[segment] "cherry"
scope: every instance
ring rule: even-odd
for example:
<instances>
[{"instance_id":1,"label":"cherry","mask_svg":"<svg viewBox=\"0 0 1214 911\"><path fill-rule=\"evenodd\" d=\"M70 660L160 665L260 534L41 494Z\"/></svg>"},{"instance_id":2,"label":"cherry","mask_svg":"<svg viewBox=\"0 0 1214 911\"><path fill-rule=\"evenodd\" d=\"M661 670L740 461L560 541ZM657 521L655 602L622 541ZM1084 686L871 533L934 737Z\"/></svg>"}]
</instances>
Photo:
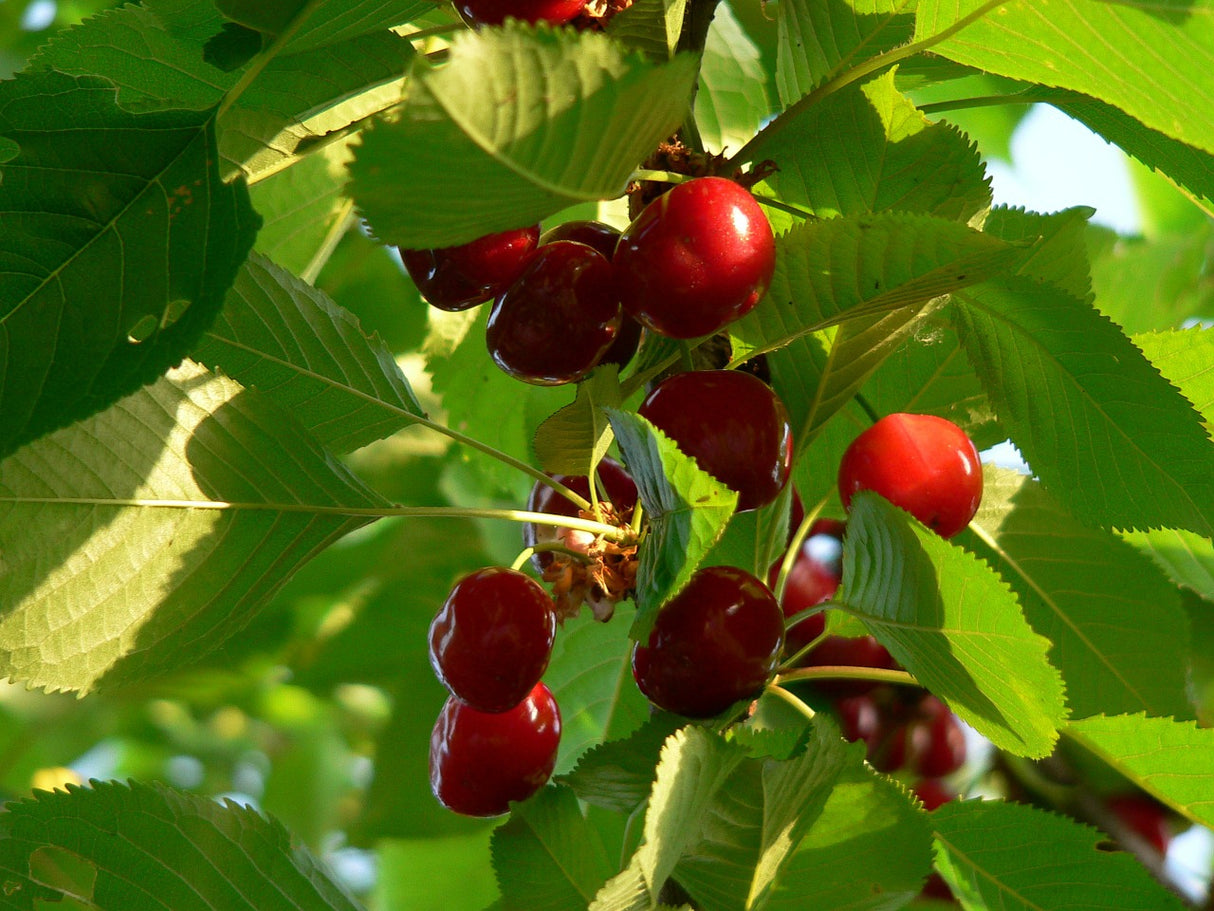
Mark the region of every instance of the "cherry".
<instances>
[{"instance_id":1,"label":"cherry","mask_svg":"<svg viewBox=\"0 0 1214 911\"><path fill-rule=\"evenodd\" d=\"M539 240L540 246L558 241L572 241L582 243L595 249L609 260L613 257L621 232L614 228L601 222L588 220L574 220L557 225L543 233Z\"/></svg>"},{"instance_id":2,"label":"cherry","mask_svg":"<svg viewBox=\"0 0 1214 911\"><path fill-rule=\"evenodd\" d=\"M752 375L734 370L690 371L667 378L654 387L639 406L638 413L671 438L684 453L694 458L701 469L739 493L737 511L756 509L774 500L788 479L792 460L792 437L787 411L770 387Z\"/></svg>"},{"instance_id":3,"label":"cherry","mask_svg":"<svg viewBox=\"0 0 1214 911\"><path fill-rule=\"evenodd\" d=\"M978 452L964 431L951 421L932 415L897 413L885 416L854 439L842 457L838 475L839 493L846 509L857 490L872 490L911 514L945 538L954 536L966 527L976 513L981 499L983 482Z\"/></svg>"},{"instance_id":4,"label":"cherry","mask_svg":"<svg viewBox=\"0 0 1214 911\"><path fill-rule=\"evenodd\" d=\"M621 464L607 456L597 466L598 489L607 498L599 503L601 507L609 505L616 518L627 521L639 497L635 482ZM593 537L592 533L575 531L567 528L526 523L523 527L523 540L526 547L558 541L573 550L584 554ZM526 505L527 511L560 516L580 517L581 513L577 506L550 486L537 481L533 486ZM586 499L590 500L589 479L585 476L550 475L555 480ZM532 555L532 565L541 573L555 560L552 552L540 551Z\"/></svg>"},{"instance_id":5,"label":"cherry","mask_svg":"<svg viewBox=\"0 0 1214 911\"><path fill-rule=\"evenodd\" d=\"M506 567L492 567L474 572L457 581L428 629L430 661L438 677L453 694L480 712L503 712L520 703L545 672L555 639L556 619L554 603L545 590L529 576Z\"/></svg>"},{"instance_id":6,"label":"cherry","mask_svg":"<svg viewBox=\"0 0 1214 911\"><path fill-rule=\"evenodd\" d=\"M768 290L774 271L775 249L770 223L749 192L733 181L716 177L701 177L676 186L648 204L623 233L614 253L621 298L629 314L653 331L672 338L687 339L711 334L750 311Z\"/></svg>"},{"instance_id":7,"label":"cherry","mask_svg":"<svg viewBox=\"0 0 1214 911\"><path fill-rule=\"evenodd\" d=\"M568 22L577 16L586 5L586 0L456 0L456 9L463 20L473 26L500 25L508 16L532 23L543 21L558 25Z\"/></svg>"},{"instance_id":8,"label":"cherry","mask_svg":"<svg viewBox=\"0 0 1214 911\"><path fill-rule=\"evenodd\" d=\"M841 581L842 535L846 524L833 519L818 519L812 524L787 577L781 603L786 618L790 618L810 607L829 600L835 595ZM796 622L786 633L785 652L789 655L795 654L819 636L825 630L825 614L820 613ZM778 561L769 572L769 583L775 585L780 566Z\"/></svg>"},{"instance_id":9,"label":"cherry","mask_svg":"<svg viewBox=\"0 0 1214 911\"><path fill-rule=\"evenodd\" d=\"M632 672L641 691L658 707L685 716L699 718L714 716L734 703L757 694L775 671L783 642L782 612L765 584L743 570L725 565L699 569L682 591L660 609L647 641L635 645L632 657Z\"/></svg>"},{"instance_id":10,"label":"cherry","mask_svg":"<svg viewBox=\"0 0 1214 911\"><path fill-rule=\"evenodd\" d=\"M1110 810L1118 816L1122 822L1154 847L1159 854L1166 854L1171 838L1166 812L1160 804L1145 794L1127 793L1109 797L1106 802Z\"/></svg>"},{"instance_id":11,"label":"cherry","mask_svg":"<svg viewBox=\"0 0 1214 911\"><path fill-rule=\"evenodd\" d=\"M949 788L938 778L925 778L914 784L912 790L923 804L925 809L930 812L956 798L956 793Z\"/></svg>"},{"instance_id":12,"label":"cherry","mask_svg":"<svg viewBox=\"0 0 1214 911\"><path fill-rule=\"evenodd\" d=\"M508 811L510 802L525 800L546 783L555 765L561 730L560 712L551 691L542 683L537 683L521 702L506 712L486 713L478 711L453 696L443 706L432 732L429 759L431 786L436 798L447 808L463 815L481 817L500 815Z\"/></svg>"},{"instance_id":13,"label":"cherry","mask_svg":"<svg viewBox=\"0 0 1214 911\"><path fill-rule=\"evenodd\" d=\"M870 751L875 748L884 732L884 725L880 708L869 694L841 698L834 704L844 738L850 742L863 741Z\"/></svg>"},{"instance_id":14,"label":"cherry","mask_svg":"<svg viewBox=\"0 0 1214 911\"><path fill-rule=\"evenodd\" d=\"M822 641L806 656L803 665L809 667L822 667L829 666L894 669L898 666L890 654L874 637L868 636L853 638L829 636ZM814 684L822 692L838 697L867 693L880 684L871 681L841 679L837 680L815 680Z\"/></svg>"},{"instance_id":15,"label":"cherry","mask_svg":"<svg viewBox=\"0 0 1214 911\"><path fill-rule=\"evenodd\" d=\"M521 275L495 299L485 333L490 355L501 369L522 381L540 385L556 385L580 380L593 369L618 335L623 310L613 292L611 263L591 247L573 241L559 241L539 247Z\"/></svg>"},{"instance_id":16,"label":"cherry","mask_svg":"<svg viewBox=\"0 0 1214 911\"><path fill-rule=\"evenodd\" d=\"M918 774L928 778L939 778L950 774L960 769L966 760L967 746L964 733L956 716L934 696L929 695L924 697L918 709L921 719L911 723L916 729L913 754L909 763Z\"/></svg>"},{"instance_id":17,"label":"cherry","mask_svg":"<svg viewBox=\"0 0 1214 911\"><path fill-rule=\"evenodd\" d=\"M422 295L432 306L447 311L461 311L485 302L496 296L521 274L537 245L540 234L538 224L528 227L487 235L463 245L432 249L400 249L399 253L408 273Z\"/></svg>"}]
</instances>

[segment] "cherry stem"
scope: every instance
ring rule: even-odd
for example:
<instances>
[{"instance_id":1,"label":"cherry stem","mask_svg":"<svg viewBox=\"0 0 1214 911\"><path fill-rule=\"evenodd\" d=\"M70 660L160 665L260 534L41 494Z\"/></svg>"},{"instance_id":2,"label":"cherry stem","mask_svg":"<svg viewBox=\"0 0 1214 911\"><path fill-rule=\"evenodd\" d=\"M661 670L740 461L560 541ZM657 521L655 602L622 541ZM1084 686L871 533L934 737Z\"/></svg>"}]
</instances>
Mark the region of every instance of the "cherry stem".
<instances>
[{"instance_id":1,"label":"cherry stem","mask_svg":"<svg viewBox=\"0 0 1214 911\"><path fill-rule=\"evenodd\" d=\"M524 548L512 564L511 568L519 572L535 553L558 553L574 559L585 564L589 564L593 562L587 554L575 551L556 542L547 542Z\"/></svg>"},{"instance_id":2,"label":"cherry stem","mask_svg":"<svg viewBox=\"0 0 1214 911\"><path fill-rule=\"evenodd\" d=\"M915 677L906 671L881 668L846 666L823 665L809 668L796 668L778 673L774 681L779 684L804 681L845 679L886 683L916 687L922 686Z\"/></svg>"},{"instance_id":3,"label":"cherry stem","mask_svg":"<svg viewBox=\"0 0 1214 911\"><path fill-rule=\"evenodd\" d=\"M813 720L817 713L800 698L784 687L773 681L766 687L766 692L781 699L793 708L806 719Z\"/></svg>"},{"instance_id":4,"label":"cherry stem","mask_svg":"<svg viewBox=\"0 0 1214 911\"><path fill-rule=\"evenodd\" d=\"M880 416L874 408L862 394L856 393L854 397L857 404L867 415L874 425L880 420Z\"/></svg>"},{"instance_id":5,"label":"cherry stem","mask_svg":"<svg viewBox=\"0 0 1214 911\"><path fill-rule=\"evenodd\" d=\"M678 184L686 182L692 178L690 176L666 170L659 170L639 168L634 170L630 176L630 181L642 181L662 183Z\"/></svg>"},{"instance_id":6,"label":"cherry stem","mask_svg":"<svg viewBox=\"0 0 1214 911\"><path fill-rule=\"evenodd\" d=\"M752 190L752 196L762 205L779 210L806 220L817 220L818 216L811 212L769 196L756 193Z\"/></svg>"},{"instance_id":7,"label":"cherry stem","mask_svg":"<svg viewBox=\"0 0 1214 911\"><path fill-rule=\"evenodd\" d=\"M781 564L774 593L777 601L782 601L788 577L799 555L803 543L808 534L809 529L817 519L827 503L828 498L826 496L816 504L814 508L806 513L802 521L796 530L788 546ZM807 613L803 616L812 615Z\"/></svg>"}]
</instances>

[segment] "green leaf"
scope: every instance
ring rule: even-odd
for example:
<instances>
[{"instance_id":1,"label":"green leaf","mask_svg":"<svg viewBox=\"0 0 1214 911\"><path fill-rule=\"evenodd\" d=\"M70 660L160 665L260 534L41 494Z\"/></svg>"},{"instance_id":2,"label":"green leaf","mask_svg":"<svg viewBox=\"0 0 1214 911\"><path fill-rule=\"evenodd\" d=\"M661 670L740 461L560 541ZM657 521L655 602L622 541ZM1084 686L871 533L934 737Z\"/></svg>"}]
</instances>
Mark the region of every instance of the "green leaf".
<instances>
[{"instance_id":1,"label":"green leaf","mask_svg":"<svg viewBox=\"0 0 1214 911\"><path fill-rule=\"evenodd\" d=\"M578 618L564 622L557 640L544 679L556 698L562 712L562 733L556 768L558 773L572 768L586 750L601 742L626 736L640 727L649 716L649 704L636 686L631 671L631 640L627 637L633 614L628 605L619 605L610 622L599 622L586 610Z\"/></svg>"},{"instance_id":2,"label":"green leaf","mask_svg":"<svg viewBox=\"0 0 1214 911\"><path fill-rule=\"evenodd\" d=\"M1214 543L1211 539L1188 532L1172 529L1156 529L1145 532L1123 532L1122 537L1152 559L1169 577L1177 585L1188 588L1207 600L1214 600Z\"/></svg>"},{"instance_id":3,"label":"green leaf","mask_svg":"<svg viewBox=\"0 0 1214 911\"><path fill-rule=\"evenodd\" d=\"M599 744L585 752L575 769L561 777L561 783L570 786L580 799L592 805L621 813L631 813L647 799L654 782L655 771L664 743L687 720L666 712L658 711L644 724L626 738Z\"/></svg>"},{"instance_id":4,"label":"green leaf","mask_svg":"<svg viewBox=\"0 0 1214 911\"><path fill-rule=\"evenodd\" d=\"M534 443L535 452L544 470L554 474L588 476L593 468L606 454L613 440L612 431L604 409L620 407L622 396L617 371L609 368L600 368L578 386L576 400L555 412L539 426Z\"/></svg>"},{"instance_id":5,"label":"green leaf","mask_svg":"<svg viewBox=\"0 0 1214 911\"><path fill-rule=\"evenodd\" d=\"M1188 623L1174 586L1142 556L1110 532L1088 528L1069 515L1036 482L1012 471L986 468L982 505L962 543L977 538L977 552L999 567L1017 595L1030 625L1054 644L1050 657L1065 679L1073 717L1146 711L1153 715L1191 716L1193 710L1185 693L1185 666L1175 658L1189 651Z\"/></svg>"},{"instance_id":6,"label":"green leaf","mask_svg":"<svg viewBox=\"0 0 1214 911\"><path fill-rule=\"evenodd\" d=\"M1065 729L1064 733L1145 790L1193 821L1207 827L1214 826L1214 804L1209 798L1214 772L1214 729L1198 728L1194 722L1150 717L1140 714L1109 717L1094 717L1071 722Z\"/></svg>"},{"instance_id":7,"label":"green leaf","mask_svg":"<svg viewBox=\"0 0 1214 911\"><path fill-rule=\"evenodd\" d=\"M1080 299L1053 286L1015 276L957 293L954 310L964 346L1011 436L1048 489L1082 520L1132 530L1166 525L1211 535L1210 515L1214 515L1214 448L1192 407L1110 321Z\"/></svg>"},{"instance_id":8,"label":"green leaf","mask_svg":"<svg viewBox=\"0 0 1214 911\"><path fill-rule=\"evenodd\" d=\"M852 499L844 548L844 578L836 600L865 622L870 631L922 685L945 701L963 719L998 746L1018 755L1039 758L1050 752L1065 714L1062 681L1046 657L1049 642L1031 630L1007 584L985 563L943 539L875 494L862 492Z\"/></svg>"},{"instance_id":9,"label":"green leaf","mask_svg":"<svg viewBox=\"0 0 1214 911\"><path fill-rule=\"evenodd\" d=\"M141 680L193 661L216 649L248 623L265 600L319 549L368 520L348 515L345 510L388 505L355 479L286 414L255 393L189 362L172 374L93 417L22 448L0 464L0 535L6 542L0 586L0 673L45 689L87 691Z\"/></svg>"},{"instance_id":10,"label":"green leaf","mask_svg":"<svg viewBox=\"0 0 1214 911\"><path fill-rule=\"evenodd\" d=\"M965 906L1031 911L1079 907L1126 911L1142 909L1180 909L1186 907L1178 896L1164 888L1130 854L1100 850L1104 834L1067 818L1029 806L1000 800L949 801L930 815L935 834L938 867L954 893Z\"/></svg>"},{"instance_id":11,"label":"green leaf","mask_svg":"<svg viewBox=\"0 0 1214 911\"><path fill-rule=\"evenodd\" d=\"M1133 4L1094 2L1087 0L1014 0L1010 3L987 0L919 0L915 40L931 38L961 22L962 18L984 11L980 17L941 42L933 44L930 52L992 73L1077 91L1116 106L1154 130L1207 151L1214 151L1214 122L1208 114L1214 105L1214 24L1206 4Z\"/></svg>"},{"instance_id":12,"label":"green leaf","mask_svg":"<svg viewBox=\"0 0 1214 911\"><path fill-rule=\"evenodd\" d=\"M317 46L330 45L404 24L433 9L434 0L346 0L340 4L318 0L215 0L216 6L230 19L253 29L275 35L285 33L287 39L283 46L286 52L295 53Z\"/></svg>"},{"instance_id":13,"label":"green leaf","mask_svg":"<svg viewBox=\"0 0 1214 911\"><path fill-rule=\"evenodd\" d=\"M376 845L377 874L372 906L383 911L418 911L422 909L441 909L445 911L481 911L501 896L492 877L486 875L490 862L490 830L485 828L469 835L412 839L384 839Z\"/></svg>"},{"instance_id":14,"label":"green leaf","mask_svg":"<svg viewBox=\"0 0 1214 911\"><path fill-rule=\"evenodd\" d=\"M780 100L785 107L790 105L819 85L881 53L903 44L911 37L914 27L913 5L903 0L792 0L778 6L778 51L776 77Z\"/></svg>"},{"instance_id":15,"label":"green leaf","mask_svg":"<svg viewBox=\"0 0 1214 911\"><path fill-rule=\"evenodd\" d=\"M589 906L596 892L614 872L606 850L593 827L587 825L573 792L566 787L544 787L534 797L515 807L508 822L493 833L492 844L494 867L503 898L503 908L530 911L561 911Z\"/></svg>"},{"instance_id":16,"label":"green leaf","mask_svg":"<svg viewBox=\"0 0 1214 911\"><path fill-rule=\"evenodd\" d=\"M673 441L642 417L610 408L607 412L628 469L636 483L649 525L648 535L641 545L635 600L639 611L630 634L640 642L647 638L658 608L684 588L710 548L721 535L736 506L737 493L701 470L692 458L683 454Z\"/></svg>"},{"instance_id":17,"label":"green leaf","mask_svg":"<svg viewBox=\"0 0 1214 911\"><path fill-rule=\"evenodd\" d=\"M627 53L603 35L508 23L505 27L462 33L454 38L449 62L440 69L419 68L412 76L407 100L399 115L367 132L351 166L351 193L379 238L402 247L437 247L463 243L490 233L534 223L576 202L620 196L635 166L684 120L696 69L696 57L685 55L663 64L651 64L637 54Z\"/></svg>"},{"instance_id":18,"label":"green leaf","mask_svg":"<svg viewBox=\"0 0 1214 911\"><path fill-rule=\"evenodd\" d=\"M607 27L608 35L629 49L642 52L656 60L666 60L674 56L679 42L688 0L637 0L629 6L611 17Z\"/></svg>"},{"instance_id":19,"label":"green leaf","mask_svg":"<svg viewBox=\"0 0 1214 911\"><path fill-rule=\"evenodd\" d=\"M242 268L220 314L194 355L200 362L258 390L297 415L321 444L343 453L392 434L424 413L396 362L377 337L366 337L356 318L309 285L256 254Z\"/></svg>"},{"instance_id":20,"label":"green leaf","mask_svg":"<svg viewBox=\"0 0 1214 911\"><path fill-rule=\"evenodd\" d=\"M716 10L707 38L699 75L700 80L695 102L696 123L702 140L709 151L721 152L729 148L738 149L757 132L763 119L772 110L767 89L768 78L759 49L750 38L728 5L719 5Z\"/></svg>"},{"instance_id":21,"label":"green leaf","mask_svg":"<svg viewBox=\"0 0 1214 911\"><path fill-rule=\"evenodd\" d=\"M99 411L177 364L213 319L236 272L252 244L258 221L242 184L226 185L218 177L214 131L202 114L176 111L134 116L117 108L113 89L99 80L48 72L21 76L0 85L0 138L18 143L21 152L1 167L0 214L6 224L0 252L0 456L49 431Z\"/></svg>"},{"instance_id":22,"label":"green leaf","mask_svg":"<svg viewBox=\"0 0 1214 911\"><path fill-rule=\"evenodd\" d=\"M1208 429L1214 428L1214 376L1208 368L1214 356L1214 330L1195 328L1180 331L1137 334L1131 339L1166 379L1181 391L1202 417Z\"/></svg>"},{"instance_id":23,"label":"green leaf","mask_svg":"<svg viewBox=\"0 0 1214 911\"><path fill-rule=\"evenodd\" d=\"M179 911L354 911L357 907L279 823L249 808L186 794L160 786L93 782L90 788L69 787L67 791L36 792L33 798L9 804L0 819L0 877L5 880L5 906L23 911L57 906L63 899L80 898L91 908L134 908ZM69 866L48 876L47 860L71 859ZM88 895L66 895L63 887L85 883L90 889Z\"/></svg>"},{"instance_id":24,"label":"green leaf","mask_svg":"<svg viewBox=\"0 0 1214 911\"><path fill-rule=\"evenodd\" d=\"M875 212L922 213L964 223L991 205L991 193L979 153L971 141L946 122L931 122L895 88L893 71L861 85L848 86L800 112L784 114L760 134L746 156L749 161L773 160L780 169L765 180L781 200L822 218ZM787 216L776 216L777 226L789 221Z\"/></svg>"},{"instance_id":25,"label":"green leaf","mask_svg":"<svg viewBox=\"0 0 1214 911\"><path fill-rule=\"evenodd\" d=\"M848 403L854 393L911 332L920 313L932 300L998 274L1023 253L1001 241L951 221L911 215L882 214L840 218L804 224L777 238L777 265L771 288L758 307L732 327L736 358L768 350L774 387L789 410L799 459L819 428ZM837 326L828 354L807 328Z\"/></svg>"}]
</instances>

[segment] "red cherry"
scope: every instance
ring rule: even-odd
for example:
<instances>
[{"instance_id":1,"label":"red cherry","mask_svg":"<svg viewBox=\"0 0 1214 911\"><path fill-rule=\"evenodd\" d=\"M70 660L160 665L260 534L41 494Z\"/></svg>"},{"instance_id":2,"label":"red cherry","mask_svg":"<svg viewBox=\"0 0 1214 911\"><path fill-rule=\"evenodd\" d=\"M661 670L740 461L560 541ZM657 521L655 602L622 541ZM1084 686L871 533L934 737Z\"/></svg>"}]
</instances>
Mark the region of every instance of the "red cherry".
<instances>
[{"instance_id":1,"label":"red cherry","mask_svg":"<svg viewBox=\"0 0 1214 911\"><path fill-rule=\"evenodd\" d=\"M560 241L540 247L521 275L495 299L486 328L486 343L493 359L501 369L522 381L540 385L557 385L581 380L593 369L616 338L622 320L622 309L612 289L612 265L594 249L576 242Z\"/></svg>"},{"instance_id":2,"label":"red cherry","mask_svg":"<svg viewBox=\"0 0 1214 911\"><path fill-rule=\"evenodd\" d=\"M965 528L976 513L981 499L983 482L978 452L964 431L951 421L932 415L897 413L886 416L855 438L842 457L838 478L839 493L845 507L849 506L852 496L860 490L871 490L910 513L944 538L952 537Z\"/></svg>"},{"instance_id":3,"label":"red cherry","mask_svg":"<svg viewBox=\"0 0 1214 911\"><path fill-rule=\"evenodd\" d=\"M930 812L954 799L958 795L937 778L926 778L919 781L912 787L912 791L924 805L925 810Z\"/></svg>"},{"instance_id":4,"label":"red cherry","mask_svg":"<svg viewBox=\"0 0 1214 911\"><path fill-rule=\"evenodd\" d=\"M543 21L558 25L568 22L578 15L586 5L586 0L456 0L456 9L463 20L474 27L501 24L508 16L532 23Z\"/></svg>"},{"instance_id":5,"label":"red cherry","mask_svg":"<svg viewBox=\"0 0 1214 911\"><path fill-rule=\"evenodd\" d=\"M632 478L619 462L608 457L599 462L596 473L599 483L599 489L618 517L627 520L638 499L638 491ZM526 547L560 540L566 546L573 550L583 552L594 536L587 532L578 532L565 528L527 523L523 527L523 540ZM577 506L548 485L536 482L531 491L526 506L527 511L560 516L578 517L580 512ZM552 475L554 479L588 500L590 499L588 478L584 476ZM533 555L532 562L538 572L542 572L553 560L552 553L540 551Z\"/></svg>"},{"instance_id":6,"label":"red cherry","mask_svg":"<svg viewBox=\"0 0 1214 911\"><path fill-rule=\"evenodd\" d=\"M775 672L783 642L782 611L766 586L750 574L734 567L718 566L698 570L684 589L660 609L647 642L634 647L631 670L640 689L656 706L689 717L712 717L742 699L756 695Z\"/></svg>"},{"instance_id":7,"label":"red cherry","mask_svg":"<svg viewBox=\"0 0 1214 911\"><path fill-rule=\"evenodd\" d=\"M1166 854L1171 838L1166 812L1160 804L1145 794L1129 793L1109 797L1106 802L1109 808L1119 817L1122 822L1154 847L1159 854Z\"/></svg>"},{"instance_id":8,"label":"red cherry","mask_svg":"<svg viewBox=\"0 0 1214 911\"><path fill-rule=\"evenodd\" d=\"M928 778L939 778L953 773L964 765L967 753L967 745L964 733L956 716L933 695L924 698L919 710L924 717L919 721L912 723L922 735L915 743L915 752L911 759L911 766L918 774Z\"/></svg>"},{"instance_id":9,"label":"red cherry","mask_svg":"<svg viewBox=\"0 0 1214 911\"><path fill-rule=\"evenodd\" d=\"M841 581L842 534L846 524L832 519L819 519L813 523L789 572L780 605L789 619L809 607L832 599ZM785 654L795 654L819 636L825 630L825 614L821 613L799 621L786 632ZM775 584L780 566L778 562L772 568L769 575L769 584Z\"/></svg>"},{"instance_id":10,"label":"red cherry","mask_svg":"<svg viewBox=\"0 0 1214 911\"><path fill-rule=\"evenodd\" d=\"M850 742L861 740L871 749L875 747L884 728L881 712L876 702L868 694L841 698L834 704L844 738Z\"/></svg>"},{"instance_id":11,"label":"red cherry","mask_svg":"<svg viewBox=\"0 0 1214 911\"><path fill-rule=\"evenodd\" d=\"M873 637L848 638L837 636L829 636L821 642L806 656L804 667L822 667L829 666L895 669L897 664L888 651ZM836 680L815 680L814 684L822 692L838 697L867 693L880 684L869 681L840 679Z\"/></svg>"},{"instance_id":12,"label":"red cherry","mask_svg":"<svg viewBox=\"0 0 1214 911\"><path fill-rule=\"evenodd\" d=\"M638 412L673 440L683 453L694 458L701 469L739 493L737 511L756 509L774 500L788 479L792 460L792 437L787 411L770 387L752 375L734 370L691 371L667 378L653 388L638 408Z\"/></svg>"},{"instance_id":13,"label":"red cherry","mask_svg":"<svg viewBox=\"0 0 1214 911\"><path fill-rule=\"evenodd\" d=\"M601 222L588 220L574 220L557 225L542 234L539 241L541 246L558 241L573 241L592 247L609 260L613 257L621 232L614 228Z\"/></svg>"},{"instance_id":14,"label":"red cherry","mask_svg":"<svg viewBox=\"0 0 1214 911\"><path fill-rule=\"evenodd\" d=\"M539 225L487 235L464 245L432 249L400 249L399 253L407 271L423 297L434 307L448 311L461 311L489 300L503 290L521 274L539 240Z\"/></svg>"},{"instance_id":15,"label":"red cherry","mask_svg":"<svg viewBox=\"0 0 1214 911\"><path fill-rule=\"evenodd\" d=\"M680 184L651 202L624 232L614 253L621 298L629 314L653 331L672 338L687 339L711 334L750 311L768 290L774 270L775 248L770 223L749 192L733 181L715 177L702 177Z\"/></svg>"},{"instance_id":16,"label":"red cherry","mask_svg":"<svg viewBox=\"0 0 1214 911\"><path fill-rule=\"evenodd\" d=\"M429 628L429 655L436 674L452 693L481 712L503 712L520 703L545 672L555 639L556 621L554 601L536 581L522 573L505 567L492 567L469 574L456 582Z\"/></svg>"},{"instance_id":17,"label":"red cherry","mask_svg":"<svg viewBox=\"0 0 1214 911\"><path fill-rule=\"evenodd\" d=\"M523 701L504 713L483 713L450 696L440 713L431 736L429 761L432 792L445 807L463 815L481 817L500 815L508 811L510 802L524 800L544 785L555 767L561 729L560 712L550 690L542 683L537 683Z\"/></svg>"}]
</instances>

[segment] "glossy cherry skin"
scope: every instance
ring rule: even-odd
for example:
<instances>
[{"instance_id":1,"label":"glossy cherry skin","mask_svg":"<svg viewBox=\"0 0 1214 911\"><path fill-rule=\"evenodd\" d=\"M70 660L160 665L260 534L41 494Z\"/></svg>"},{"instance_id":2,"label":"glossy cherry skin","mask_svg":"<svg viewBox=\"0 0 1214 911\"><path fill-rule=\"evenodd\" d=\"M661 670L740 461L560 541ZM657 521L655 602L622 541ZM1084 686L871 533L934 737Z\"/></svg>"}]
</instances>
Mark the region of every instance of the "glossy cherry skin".
<instances>
[{"instance_id":1,"label":"glossy cherry skin","mask_svg":"<svg viewBox=\"0 0 1214 911\"><path fill-rule=\"evenodd\" d=\"M711 334L750 311L766 293L774 273L775 249L770 223L750 193L732 180L704 176L678 185L651 202L622 234L614 256L621 297L627 312L652 331L671 338L688 339Z\"/></svg>"},{"instance_id":2,"label":"glossy cherry skin","mask_svg":"<svg viewBox=\"0 0 1214 911\"><path fill-rule=\"evenodd\" d=\"M1122 821L1126 825L1154 847L1159 854L1166 854L1171 837L1166 811L1154 800L1144 794L1129 793L1110 797L1106 802L1108 806Z\"/></svg>"},{"instance_id":3,"label":"glossy cherry skin","mask_svg":"<svg viewBox=\"0 0 1214 911\"><path fill-rule=\"evenodd\" d=\"M659 610L647 642L634 645L631 669L640 690L658 707L687 717L704 718L719 714L737 701L757 695L775 671L783 644L783 617L778 604L762 582L740 568L717 566L698 570L685 588Z\"/></svg>"},{"instance_id":4,"label":"glossy cherry skin","mask_svg":"<svg viewBox=\"0 0 1214 911\"><path fill-rule=\"evenodd\" d=\"M545 672L555 639L556 618L553 600L532 577L505 567L491 567L471 573L456 582L429 628L429 657L436 674L454 695L480 712L504 712L521 702Z\"/></svg>"},{"instance_id":5,"label":"glossy cherry skin","mask_svg":"<svg viewBox=\"0 0 1214 911\"><path fill-rule=\"evenodd\" d=\"M701 469L739 493L737 511L759 508L774 500L789 478L792 460L792 436L787 410L768 385L750 374L732 370L691 371L670 377L653 387L636 412L670 437L684 454L693 457Z\"/></svg>"},{"instance_id":6,"label":"glossy cherry skin","mask_svg":"<svg viewBox=\"0 0 1214 911\"><path fill-rule=\"evenodd\" d=\"M786 618L791 618L805 609L831 599L839 587L842 576L842 535L846 524L833 519L818 519L812 524L787 577L781 603ZM792 656L818 637L825 630L825 613L820 613L797 622L786 633L785 653ZM774 585L780 568L778 563L772 567L769 581Z\"/></svg>"},{"instance_id":7,"label":"glossy cherry skin","mask_svg":"<svg viewBox=\"0 0 1214 911\"><path fill-rule=\"evenodd\" d=\"M612 506L617 516L627 517L638 501L638 492L634 481L621 464L607 456L598 464L596 472L600 493ZM526 523L523 527L524 546L529 547L559 540L572 550L584 550L592 537L589 532L577 532L567 528ZM526 505L527 511L562 516L578 517L580 511L576 505L549 486L537 481L533 486ZM584 476L550 475L554 479L588 500L590 499L588 478ZM540 551L532 555L532 564L540 573L553 561L552 553Z\"/></svg>"},{"instance_id":8,"label":"glossy cherry skin","mask_svg":"<svg viewBox=\"0 0 1214 911\"><path fill-rule=\"evenodd\" d=\"M506 712L496 713L479 712L454 697L449 698L442 709L432 732L429 757L431 787L436 798L448 809L467 816L484 817L500 815L508 811L510 802L525 800L546 783L555 765L561 730L560 711L547 685L539 682L520 703Z\"/></svg>"},{"instance_id":9,"label":"glossy cherry skin","mask_svg":"<svg viewBox=\"0 0 1214 911\"><path fill-rule=\"evenodd\" d=\"M529 227L487 235L464 245L432 249L400 249L399 253L408 273L423 297L435 308L453 312L467 309L490 300L502 291L522 273L538 243L540 234L538 224Z\"/></svg>"},{"instance_id":10,"label":"glossy cherry skin","mask_svg":"<svg viewBox=\"0 0 1214 911\"><path fill-rule=\"evenodd\" d=\"M508 16L532 23L543 21L556 25L567 23L578 15L586 5L586 0L456 0L456 9L463 20L474 27L486 25L500 25Z\"/></svg>"},{"instance_id":11,"label":"glossy cherry skin","mask_svg":"<svg viewBox=\"0 0 1214 911\"><path fill-rule=\"evenodd\" d=\"M852 496L860 490L872 490L910 514L945 538L950 538L965 528L976 513L981 500L983 481L978 453L973 443L961 428L946 419L931 415L898 413L887 415L855 438L842 457L838 475L839 494L845 507L849 507Z\"/></svg>"},{"instance_id":12,"label":"glossy cherry skin","mask_svg":"<svg viewBox=\"0 0 1214 911\"><path fill-rule=\"evenodd\" d=\"M522 274L498 296L493 305L486 328L486 342L492 358L501 369L516 378L536 385L557 385L581 380L593 369L616 338L622 319L622 309L613 289L611 263L591 247L571 241L559 241L539 247Z\"/></svg>"},{"instance_id":13,"label":"glossy cherry skin","mask_svg":"<svg viewBox=\"0 0 1214 911\"><path fill-rule=\"evenodd\" d=\"M557 225L541 234L539 243L543 245L563 240L583 243L595 249L607 259L611 260L621 234L619 230L601 222L589 220L574 220Z\"/></svg>"}]
</instances>

